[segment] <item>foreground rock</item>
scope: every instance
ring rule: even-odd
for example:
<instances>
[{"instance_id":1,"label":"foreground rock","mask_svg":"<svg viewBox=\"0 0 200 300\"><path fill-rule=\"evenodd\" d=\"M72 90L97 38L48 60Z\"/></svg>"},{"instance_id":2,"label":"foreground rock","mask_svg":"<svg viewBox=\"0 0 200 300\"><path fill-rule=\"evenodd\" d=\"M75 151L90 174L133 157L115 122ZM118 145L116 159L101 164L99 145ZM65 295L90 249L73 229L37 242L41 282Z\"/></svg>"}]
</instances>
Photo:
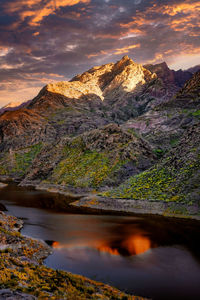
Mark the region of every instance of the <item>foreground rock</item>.
<instances>
[{"instance_id":1,"label":"foreground rock","mask_svg":"<svg viewBox=\"0 0 200 300\"><path fill-rule=\"evenodd\" d=\"M43 259L47 257L51 252L51 248L47 246L44 242L32 239L22 236L19 232L19 230L22 226L23 222L15 217L5 215L4 213L0 212L0 299L22 299L26 300L43 299L58 299L62 300L67 299L77 300L88 299L125 299L142 300L142 297L129 296L121 292L116 289L104 284L95 282L86 278L61 271L55 270L45 267L42 263Z\"/></svg>"}]
</instances>

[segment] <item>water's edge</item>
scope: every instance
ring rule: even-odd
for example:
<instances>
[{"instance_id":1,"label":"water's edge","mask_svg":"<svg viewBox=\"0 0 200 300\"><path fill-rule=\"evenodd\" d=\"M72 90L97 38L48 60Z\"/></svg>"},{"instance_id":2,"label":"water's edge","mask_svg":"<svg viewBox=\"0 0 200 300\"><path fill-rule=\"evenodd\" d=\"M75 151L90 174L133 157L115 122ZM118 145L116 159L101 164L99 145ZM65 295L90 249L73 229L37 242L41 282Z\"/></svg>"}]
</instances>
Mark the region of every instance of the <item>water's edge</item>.
<instances>
[{"instance_id":1,"label":"water's edge","mask_svg":"<svg viewBox=\"0 0 200 300\"><path fill-rule=\"evenodd\" d=\"M48 184L42 184L38 185L34 185L34 189L47 191L53 193L57 193L71 198L71 202L68 202L71 206L84 209L87 211L103 213L107 212L111 214L116 213L130 214L137 215L158 215L167 217L186 218L197 220L200 220L200 212L198 207L194 205L189 205L178 203L172 203L168 202L143 200L125 199L121 199L107 198L101 197L96 194L89 193L85 194L75 193L68 190L63 186Z\"/></svg>"},{"instance_id":2,"label":"water's edge","mask_svg":"<svg viewBox=\"0 0 200 300\"><path fill-rule=\"evenodd\" d=\"M35 182L30 182L25 184L19 184L19 186L26 187L31 187L37 190L46 191L51 193L58 194L62 195L68 198L67 202L67 206L75 209L76 208L82 210L82 212L90 213L105 214L105 213L110 214L137 215L157 215L167 217L172 217L184 219L187 218L189 219L200 220L200 208L196 205L189 205L180 203L172 202L166 202L155 200L156 201L129 199L109 198L101 197L94 193L84 192L78 189L70 190L64 186L60 185L52 184L44 183L46 184L39 184ZM0 188L5 186L6 183L12 181L18 183L16 179L4 176L0 176ZM62 203L60 208L65 209L65 203Z\"/></svg>"}]
</instances>

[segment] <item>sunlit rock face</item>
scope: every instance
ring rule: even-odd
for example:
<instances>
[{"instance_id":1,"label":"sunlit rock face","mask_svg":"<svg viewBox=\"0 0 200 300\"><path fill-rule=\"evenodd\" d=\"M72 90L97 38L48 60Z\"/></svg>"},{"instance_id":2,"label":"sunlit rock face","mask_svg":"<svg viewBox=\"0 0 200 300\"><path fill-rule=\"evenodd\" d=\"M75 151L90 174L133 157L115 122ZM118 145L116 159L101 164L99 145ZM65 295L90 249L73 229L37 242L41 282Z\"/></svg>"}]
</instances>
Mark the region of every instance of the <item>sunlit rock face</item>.
<instances>
[{"instance_id":1,"label":"sunlit rock face","mask_svg":"<svg viewBox=\"0 0 200 300\"><path fill-rule=\"evenodd\" d=\"M39 94L40 96L46 92L57 94L65 96L68 100L73 99L81 100L82 99L89 100L93 100L100 99L105 102L110 101L114 101L118 100L122 96L126 98L129 92L133 96L143 91L145 85L156 79L157 75L144 68L143 66L132 61L128 56L124 56L122 59L115 64L112 63L101 66L95 67L87 71L82 74L75 77L69 82L60 82L48 84L43 90L43 93ZM37 107L38 101L40 101L40 97L38 97L31 103L30 107Z\"/></svg>"},{"instance_id":2,"label":"sunlit rock face","mask_svg":"<svg viewBox=\"0 0 200 300\"><path fill-rule=\"evenodd\" d=\"M84 83L90 88L94 86L98 86L100 91L101 91L99 95L103 99L111 99L116 97L117 91L122 93L123 92L132 92L136 93L139 90L139 87L149 82L157 77L156 74L153 74L149 71L140 65L134 62L128 56L124 56L122 59L115 64L107 64L103 66L95 67L81 75L79 75L72 79L72 82L77 81Z\"/></svg>"}]
</instances>

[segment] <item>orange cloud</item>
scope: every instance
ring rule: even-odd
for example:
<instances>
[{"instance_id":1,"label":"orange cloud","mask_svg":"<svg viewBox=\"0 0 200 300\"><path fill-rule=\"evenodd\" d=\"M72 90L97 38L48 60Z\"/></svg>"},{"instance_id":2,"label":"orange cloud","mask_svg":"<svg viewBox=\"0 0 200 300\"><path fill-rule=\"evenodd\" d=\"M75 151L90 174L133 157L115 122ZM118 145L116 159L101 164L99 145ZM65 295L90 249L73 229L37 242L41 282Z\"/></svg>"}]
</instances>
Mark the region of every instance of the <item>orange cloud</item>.
<instances>
[{"instance_id":1,"label":"orange cloud","mask_svg":"<svg viewBox=\"0 0 200 300\"><path fill-rule=\"evenodd\" d=\"M132 28L132 31L139 31L141 33L143 32L142 29L137 28L140 27L144 25L151 25L153 23L151 19L144 17L146 15L140 12L137 12L135 17L131 18L133 19L133 21L123 24L125 23L120 23L120 26L123 28ZM147 11L148 13L148 10Z\"/></svg>"},{"instance_id":2,"label":"orange cloud","mask_svg":"<svg viewBox=\"0 0 200 300\"><path fill-rule=\"evenodd\" d=\"M198 36L197 34L193 34L192 29L196 27L200 26L199 16L200 14L200 0L194 3L190 3L186 1L178 4L166 5L159 5L155 3L152 7L147 8L144 12L137 11L135 16L133 17L131 22L127 23L122 23L119 25L123 28L127 28L134 31L141 30L141 34L145 34L144 29L144 25L154 26L157 24L162 23L171 28L175 31L185 31L192 36ZM162 14L166 16L166 18L162 18Z\"/></svg>"},{"instance_id":3,"label":"orange cloud","mask_svg":"<svg viewBox=\"0 0 200 300\"><path fill-rule=\"evenodd\" d=\"M112 34L108 32L108 33L101 34L97 34L96 33L95 38L110 39L119 39L121 40L126 39L130 37L134 37L144 35L144 32L141 32L143 31L137 28L134 29L128 29L128 30L124 32L120 32L117 34ZM126 28L125 24L120 24L122 28L123 27Z\"/></svg>"},{"instance_id":4,"label":"orange cloud","mask_svg":"<svg viewBox=\"0 0 200 300\"><path fill-rule=\"evenodd\" d=\"M159 12L170 15L170 16L174 16L178 14L179 13L184 13L184 14L200 12L200 1L193 3L186 3L184 2L179 4L169 5L165 5L162 7L160 7Z\"/></svg>"},{"instance_id":5,"label":"orange cloud","mask_svg":"<svg viewBox=\"0 0 200 300\"><path fill-rule=\"evenodd\" d=\"M33 36L37 36L41 33L38 32L35 32L34 31Z\"/></svg>"},{"instance_id":6,"label":"orange cloud","mask_svg":"<svg viewBox=\"0 0 200 300\"><path fill-rule=\"evenodd\" d=\"M93 53L86 56L89 58L96 57L101 55L105 55L109 53L109 51L107 52L102 50L102 51L95 53Z\"/></svg>"},{"instance_id":7,"label":"orange cloud","mask_svg":"<svg viewBox=\"0 0 200 300\"><path fill-rule=\"evenodd\" d=\"M126 46L122 48L117 48L114 53L116 55L128 53L130 49L139 48L140 46L140 44L136 44L134 45Z\"/></svg>"},{"instance_id":8,"label":"orange cloud","mask_svg":"<svg viewBox=\"0 0 200 300\"><path fill-rule=\"evenodd\" d=\"M6 12L11 14L15 12L19 12L20 17L23 22L27 17L30 17L29 25L34 26L39 26L42 20L46 17L54 13L58 9L62 7L69 6L73 6L77 4L82 3L86 4L90 3L90 0L50 0L47 2L45 2L41 0L18 0L5 5ZM22 10L23 7L23 12Z\"/></svg>"},{"instance_id":9,"label":"orange cloud","mask_svg":"<svg viewBox=\"0 0 200 300\"><path fill-rule=\"evenodd\" d=\"M114 49L112 49L105 51L102 50L96 53L94 53L87 55L85 55L89 58L95 57L103 55L118 55L126 53L127 53L132 49L141 47L140 46L139 42L138 44L131 45L120 48Z\"/></svg>"},{"instance_id":10,"label":"orange cloud","mask_svg":"<svg viewBox=\"0 0 200 300\"><path fill-rule=\"evenodd\" d=\"M170 49L165 51L161 51L161 53L155 53L154 58L150 60L142 62L144 63L142 64L152 64L159 63L164 61L168 62L171 68L178 69L183 68L187 69L193 65L197 64L200 59L200 47L195 48L191 45L183 43L181 43L177 45L177 49Z\"/></svg>"},{"instance_id":11,"label":"orange cloud","mask_svg":"<svg viewBox=\"0 0 200 300\"><path fill-rule=\"evenodd\" d=\"M2 56L6 56L13 48L12 47L0 46L0 58Z\"/></svg>"}]
</instances>

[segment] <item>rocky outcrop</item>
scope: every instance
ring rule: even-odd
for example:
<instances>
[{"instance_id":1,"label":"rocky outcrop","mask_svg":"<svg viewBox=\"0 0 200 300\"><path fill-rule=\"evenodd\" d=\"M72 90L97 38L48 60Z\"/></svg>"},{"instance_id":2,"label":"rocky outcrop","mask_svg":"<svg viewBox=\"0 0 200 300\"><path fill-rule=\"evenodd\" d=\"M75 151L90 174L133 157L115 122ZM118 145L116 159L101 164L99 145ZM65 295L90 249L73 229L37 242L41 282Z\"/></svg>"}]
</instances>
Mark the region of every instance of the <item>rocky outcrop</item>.
<instances>
[{"instance_id":1,"label":"rocky outcrop","mask_svg":"<svg viewBox=\"0 0 200 300\"><path fill-rule=\"evenodd\" d=\"M167 106L174 107L180 107L180 106L184 109L188 109L197 108L200 104L200 70L193 75L191 79L186 82L184 86L171 100L166 103Z\"/></svg>"},{"instance_id":2,"label":"rocky outcrop","mask_svg":"<svg viewBox=\"0 0 200 300\"><path fill-rule=\"evenodd\" d=\"M22 300L36 300L37 298L35 296L16 291L12 291L11 289L4 289L0 290L0 299L3 300L9 299Z\"/></svg>"}]
</instances>

